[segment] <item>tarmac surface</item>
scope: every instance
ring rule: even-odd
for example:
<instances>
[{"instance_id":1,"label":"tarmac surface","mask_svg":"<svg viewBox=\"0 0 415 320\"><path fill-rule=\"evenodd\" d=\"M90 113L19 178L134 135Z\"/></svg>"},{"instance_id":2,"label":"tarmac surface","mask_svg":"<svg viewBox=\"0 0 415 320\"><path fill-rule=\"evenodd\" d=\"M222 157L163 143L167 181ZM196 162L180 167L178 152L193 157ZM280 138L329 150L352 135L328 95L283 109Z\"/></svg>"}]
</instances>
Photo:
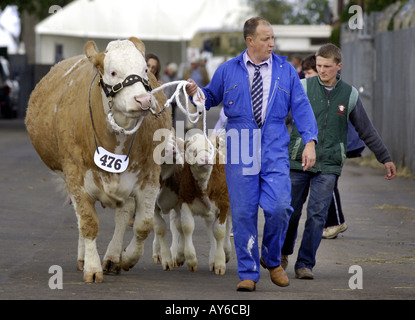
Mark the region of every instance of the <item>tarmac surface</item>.
<instances>
[{"instance_id":1,"label":"tarmac surface","mask_svg":"<svg viewBox=\"0 0 415 320\"><path fill-rule=\"evenodd\" d=\"M82 281L82 272L76 271L78 229L73 208L66 203L66 197L56 190L55 178L51 171L43 164L32 146L22 120L0 120L0 300L160 300L164 300L166 311L171 300L184 302L222 300L237 300L241 302L267 300L415 300L415 181L398 177L390 182L385 180L383 171L376 169L347 164L339 181L339 187L348 230L332 240L323 239L317 254L317 264L314 269L315 280L296 280L293 267L301 238L305 212L301 220L295 253L291 256L287 271L291 284L283 288L274 285L270 280L268 271L261 268L261 278L254 293L236 292L238 280L236 267L236 258L234 248L224 276L218 276L208 270L208 239L202 219L196 217L196 228L194 238L199 264L197 272L191 273L186 266L169 271L163 271L161 265L154 265L152 257L152 232L146 243L144 255L132 270L116 275L104 275L104 283L87 284ZM113 233L114 223L114 212L109 209L103 209L97 204L100 221L100 230L97 243L101 260ZM213 127L218 115L218 109L208 114L208 128ZM51 289L58 274L57 270L62 270L62 288ZM261 243L263 216L260 211L259 220L259 243ZM130 241L133 231L131 227L126 233L125 244ZM49 269L57 265L58 269Z\"/></svg>"}]
</instances>

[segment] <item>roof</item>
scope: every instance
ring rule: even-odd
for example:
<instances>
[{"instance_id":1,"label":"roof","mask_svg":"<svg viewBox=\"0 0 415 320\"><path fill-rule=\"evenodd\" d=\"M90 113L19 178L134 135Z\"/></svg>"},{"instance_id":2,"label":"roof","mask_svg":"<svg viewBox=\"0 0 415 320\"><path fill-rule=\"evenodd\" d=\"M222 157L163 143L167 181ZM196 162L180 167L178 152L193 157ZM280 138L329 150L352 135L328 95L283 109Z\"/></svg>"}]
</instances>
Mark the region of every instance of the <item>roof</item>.
<instances>
[{"instance_id":1,"label":"roof","mask_svg":"<svg viewBox=\"0 0 415 320\"><path fill-rule=\"evenodd\" d=\"M241 0L154 0L150 1L144 0L77 0L72 2L36 25L35 33L39 35L53 35L92 38L127 38L133 35L143 40L153 40L176 41L190 40L198 30L205 28L228 28L237 27L241 29L244 21L250 16L252 10Z\"/></svg>"}]
</instances>

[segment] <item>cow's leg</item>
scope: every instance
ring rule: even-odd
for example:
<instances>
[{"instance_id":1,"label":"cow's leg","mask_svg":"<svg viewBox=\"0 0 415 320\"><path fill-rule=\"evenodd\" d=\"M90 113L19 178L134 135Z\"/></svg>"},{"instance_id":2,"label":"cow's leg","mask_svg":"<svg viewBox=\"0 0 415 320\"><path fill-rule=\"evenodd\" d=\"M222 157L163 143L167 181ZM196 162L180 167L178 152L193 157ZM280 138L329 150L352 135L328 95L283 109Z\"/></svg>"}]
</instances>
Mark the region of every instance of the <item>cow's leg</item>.
<instances>
[{"instance_id":1,"label":"cow's leg","mask_svg":"<svg viewBox=\"0 0 415 320\"><path fill-rule=\"evenodd\" d=\"M215 219L212 225L213 229L212 229L214 237L216 240L216 250L214 258L214 267L215 273L221 275L225 274L226 268L226 257L224 249L224 243L226 231L226 224L220 224L218 219Z\"/></svg>"},{"instance_id":2,"label":"cow's leg","mask_svg":"<svg viewBox=\"0 0 415 320\"><path fill-rule=\"evenodd\" d=\"M77 260L77 270L82 271L84 270L85 247L85 240L80 229L78 228L78 241ZM77 219L78 226L80 225L80 217L76 210L76 206L75 201L71 196L71 204L73 204L75 211L75 212Z\"/></svg>"},{"instance_id":3,"label":"cow's leg","mask_svg":"<svg viewBox=\"0 0 415 320\"><path fill-rule=\"evenodd\" d=\"M130 243L122 253L121 260L121 266L126 272L135 265L143 254L144 250L144 243L150 233L153 229L153 222L155 205L158 193L159 193L159 188L153 185L148 185L136 195L136 212L134 224L134 235Z\"/></svg>"},{"instance_id":4,"label":"cow's leg","mask_svg":"<svg viewBox=\"0 0 415 320\"><path fill-rule=\"evenodd\" d=\"M215 221L213 214L212 215L208 214L207 216L204 216L205 223L210 245L209 256L209 269L210 271L214 271L215 265L215 257L217 245L213 230L214 226L214 219Z\"/></svg>"},{"instance_id":5,"label":"cow's leg","mask_svg":"<svg viewBox=\"0 0 415 320\"><path fill-rule=\"evenodd\" d=\"M154 219L154 230L153 249L153 260L154 264L157 264L162 262L162 260L160 250L160 244L159 237L158 237L156 229L161 227L158 225L163 223L163 222L157 220L161 219L164 221L161 216L161 214L156 205Z\"/></svg>"},{"instance_id":6,"label":"cow's leg","mask_svg":"<svg viewBox=\"0 0 415 320\"><path fill-rule=\"evenodd\" d=\"M172 270L173 266L171 254L170 250L167 245L165 238L167 227L166 223L162 215L160 208L156 206L154 217L154 226L155 238L153 242L153 259L155 263L161 262L164 270Z\"/></svg>"},{"instance_id":7,"label":"cow's leg","mask_svg":"<svg viewBox=\"0 0 415 320\"><path fill-rule=\"evenodd\" d=\"M181 222L184 238L184 253L187 265L189 270L193 272L197 271L197 267L198 261L197 262L196 252L194 247L192 238L194 230L195 225L194 218L188 204L183 203L181 209Z\"/></svg>"},{"instance_id":8,"label":"cow's leg","mask_svg":"<svg viewBox=\"0 0 415 320\"><path fill-rule=\"evenodd\" d=\"M79 236L78 251L78 269L80 269L83 263L84 278L83 278L85 282L103 282L103 272L98 253L96 244L96 240L98 233L99 222L93 199L86 194L76 194L71 197L78 219Z\"/></svg>"},{"instance_id":9,"label":"cow's leg","mask_svg":"<svg viewBox=\"0 0 415 320\"><path fill-rule=\"evenodd\" d=\"M226 222L226 229L224 243L224 248L226 259L226 263L230 261L232 248L230 237L230 235L232 227L232 221L231 214L230 211L227 215Z\"/></svg>"},{"instance_id":10,"label":"cow's leg","mask_svg":"<svg viewBox=\"0 0 415 320\"><path fill-rule=\"evenodd\" d=\"M105 255L102 264L104 273L112 273L119 274L121 271L121 255L124 236L129 221L132 217L135 210L135 202L134 198L130 197L122 208L117 208L115 216L115 228L112 240L109 244Z\"/></svg>"},{"instance_id":11,"label":"cow's leg","mask_svg":"<svg viewBox=\"0 0 415 320\"><path fill-rule=\"evenodd\" d=\"M170 249L173 261L174 267L181 267L184 263L185 259L184 254L184 237L182 228L181 223L181 218L179 212L178 214L179 209L175 209L170 212L170 227L172 234L172 243Z\"/></svg>"}]
</instances>

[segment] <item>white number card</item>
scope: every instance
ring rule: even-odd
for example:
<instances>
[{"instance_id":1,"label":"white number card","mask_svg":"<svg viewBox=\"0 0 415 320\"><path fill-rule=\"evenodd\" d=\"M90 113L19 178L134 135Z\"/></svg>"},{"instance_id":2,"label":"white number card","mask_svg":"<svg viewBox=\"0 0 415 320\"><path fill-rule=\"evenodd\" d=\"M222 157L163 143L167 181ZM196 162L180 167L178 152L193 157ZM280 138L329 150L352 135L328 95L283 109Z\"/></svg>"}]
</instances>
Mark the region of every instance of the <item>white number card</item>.
<instances>
[{"instance_id":1,"label":"white number card","mask_svg":"<svg viewBox=\"0 0 415 320\"><path fill-rule=\"evenodd\" d=\"M97 147L99 148L95 151L94 157L94 161L97 166L103 170L108 172L115 173L120 173L124 172L127 168L129 163L129 159L126 155L122 155L114 154L108 151L101 147Z\"/></svg>"}]
</instances>

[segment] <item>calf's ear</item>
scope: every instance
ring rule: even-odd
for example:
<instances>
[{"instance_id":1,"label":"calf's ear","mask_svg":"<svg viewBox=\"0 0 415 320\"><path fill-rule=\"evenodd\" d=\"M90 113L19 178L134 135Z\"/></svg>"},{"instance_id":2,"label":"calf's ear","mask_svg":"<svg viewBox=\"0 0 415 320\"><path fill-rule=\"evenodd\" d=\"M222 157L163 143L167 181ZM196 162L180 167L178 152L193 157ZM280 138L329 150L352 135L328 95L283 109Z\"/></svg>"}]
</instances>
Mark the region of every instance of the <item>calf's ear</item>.
<instances>
[{"instance_id":1,"label":"calf's ear","mask_svg":"<svg viewBox=\"0 0 415 320\"><path fill-rule=\"evenodd\" d=\"M90 62L91 62L100 73L102 75L104 72L104 61L105 53L103 52L99 53L96 45L94 41L88 41L85 46L85 53Z\"/></svg>"},{"instance_id":2,"label":"calf's ear","mask_svg":"<svg viewBox=\"0 0 415 320\"><path fill-rule=\"evenodd\" d=\"M130 37L128 40L132 42L141 53L145 58L145 46L143 42L142 41L135 37Z\"/></svg>"}]
</instances>

